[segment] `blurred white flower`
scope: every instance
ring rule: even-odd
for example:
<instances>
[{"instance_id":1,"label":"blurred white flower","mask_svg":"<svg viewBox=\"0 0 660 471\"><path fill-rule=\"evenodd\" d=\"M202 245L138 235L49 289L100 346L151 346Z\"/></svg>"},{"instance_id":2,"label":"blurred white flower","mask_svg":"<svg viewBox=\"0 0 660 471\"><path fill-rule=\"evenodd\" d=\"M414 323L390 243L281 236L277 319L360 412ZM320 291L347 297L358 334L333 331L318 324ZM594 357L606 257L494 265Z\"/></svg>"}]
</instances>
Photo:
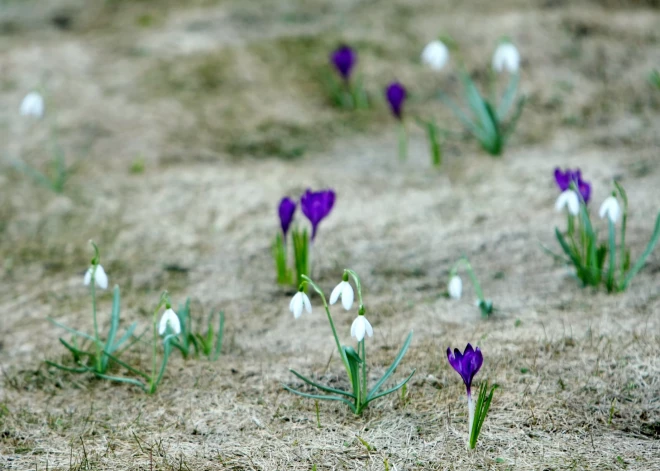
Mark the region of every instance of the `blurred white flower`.
<instances>
[{"instance_id":1,"label":"blurred white flower","mask_svg":"<svg viewBox=\"0 0 660 471\"><path fill-rule=\"evenodd\" d=\"M460 299L462 295L462 279L457 275L453 275L448 284L448 292L450 297L454 299Z\"/></svg>"},{"instance_id":2,"label":"blurred white flower","mask_svg":"<svg viewBox=\"0 0 660 471\"><path fill-rule=\"evenodd\" d=\"M296 319L300 317L303 311L303 307L307 312L311 314L312 310L311 304L309 299L307 295L302 291L298 291L293 297L290 302L289 309L293 314Z\"/></svg>"},{"instance_id":3,"label":"blurred white flower","mask_svg":"<svg viewBox=\"0 0 660 471\"><path fill-rule=\"evenodd\" d=\"M599 210L599 215L601 219L607 216L610 221L615 224L618 220L620 212L620 206L617 199L611 195L605 199L601 206Z\"/></svg>"},{"instance_id":4,"label":"blurred white flower","mask_svg":"<svg viewBox=\"0 0 660 471\"><path fill-rule=\"evenodd\" d=\"M566 206L570 214L575 216L579 214L580 203L578 194L572 189L567 189L560 194L556 201L555 206L555 210L559 212L563 211Z\"/></svg>"},{"instance_id":5,"label":"blurred white flower","mask_svg":"<svg viewBox=\"0 0 660 471\"><path fill-rule=\"evenodd\" d=\"M23 116L33 116L39 118L43 117L44 111L44 101L42 96L37 92L29 92L23 99L20 105L20 114Z\"/></svg>"},{"instance_id":6,"label":"blurred white flower","mask_svg":"<svg viewBox=\"0 0 660 471\"><path fill-rule=\"evenodd\" d=\"M492 66L494 70L498 72L507 71L513 73L517 72L519 70L520 62L520 55L518 50L511 42L502 42L497 48L493 56Z\"/></svg>"},{"instance_id":7,"label":"blurred white flower","mask_svg":"<svg viewBox=\"0 0 660 471\"><path fill-rule=\"evenodd\" d=\"M169 307L163 314L160 320L158 330L159 335L163 335L167 332L168 328L176 335L179 335L181 332L181 328L180 321L176 313Z\"/></svg>"},{"instance_id":8,"label":"blurred white flower","mask_svg":"<svg viewBox=\"0 0 660 471\"><path fill-rule=\"evenodd\" d=\"M96 270L94 274L95 285L102 289L107 289L108 285L108 278L106 273L101 264L96 265ZM92 265L87 271L84 276L84 285L87 286L90 284L92 278L92 274L94 270L94 265Z\"/></svg>"},{"instance_id":9,"label":"blurred white flower","mask_svg":"<svg viewBox=\"0 0 660 471\"><path fill-rule=\"evenodd\" d=\"M425 46L422 52L421 57L422 62L429 66L434 70L439 71L445 66L449 59L449 49L444 43L438 40L434 40Z\"/></svg>"},{"instance_id":10,"label":"blurred white flower","mask_svg":"<svg viewBox=\"0 0 660 471\"><path fill-rule=\"evenodd\" d=\"M350 310L354 301L354 293L353 289L351 285L348 281L342 281L334 288L332 292L329 300L331 305L335 304L341 295L341 297L343 306L345 310Z\"/></svg>"},{"instance_id":11,"label":"blurred white flower","mask_svg":"<svg viewBox=\"0 0 660 471\"><path fill-rule=\"evenodd\" d=\"M352 324L351 329L351 336L357 339L358 342L362 341L365 336L365 332L369 337L373 337L373 329L371 325L364 315L358 315Z\"/></svg>"}]
</instances>

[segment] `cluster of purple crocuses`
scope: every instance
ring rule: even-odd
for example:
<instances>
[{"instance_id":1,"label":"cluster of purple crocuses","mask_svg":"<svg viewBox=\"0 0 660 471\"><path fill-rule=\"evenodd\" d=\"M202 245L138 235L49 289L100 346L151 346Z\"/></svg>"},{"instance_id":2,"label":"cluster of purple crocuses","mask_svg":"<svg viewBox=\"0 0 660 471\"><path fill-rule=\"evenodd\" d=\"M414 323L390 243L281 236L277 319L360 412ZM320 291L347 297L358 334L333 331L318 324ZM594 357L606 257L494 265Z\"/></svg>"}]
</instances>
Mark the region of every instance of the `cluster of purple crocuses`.
<instances>
[{"instance_id":1,"label":"cluster of purple crocuses","mask_svg":"<svg viewBox=\"0 0 660 471\"><path fill-rule=\"evenodd\" d=\"M284 197L277 208L282 232L276 236L273 252L277 270L277 279L279 284L299 284L302 276L309 274L309 252L310 242L315 240L320 222L330 214L335 202L335 192L331 189L316 191L308 189L301 195L299 203L302 211L311 224L311 240L306 229L300 230L292 229L292 235L296 276L294 280L288 267L287 242L289 230L292 224L298 203L289 197Z\"/></svg>"}]
</instances>

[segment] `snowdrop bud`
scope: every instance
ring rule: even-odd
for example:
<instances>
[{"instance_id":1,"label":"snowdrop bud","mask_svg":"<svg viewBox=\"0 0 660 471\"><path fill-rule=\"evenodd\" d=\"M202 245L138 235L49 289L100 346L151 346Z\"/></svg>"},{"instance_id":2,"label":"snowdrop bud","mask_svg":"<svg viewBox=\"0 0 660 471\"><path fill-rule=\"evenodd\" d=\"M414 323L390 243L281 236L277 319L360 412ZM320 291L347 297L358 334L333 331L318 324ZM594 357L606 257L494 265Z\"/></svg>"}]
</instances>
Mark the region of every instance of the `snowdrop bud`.
<instances>
[{"instance_id":1,"label":"snowdrop bud","mask_svg":"<svg viewBox=\"0 0 660 471\"><path fill-rule=\"evenodd\" d=\"M329 300L331 305L335 304L341 296L343 306L345 310L350 310L354 301L354 292L352 287L348 281L345 279L334 288L332 292ZM343 278L347 278L346 274Z\"/></svg>"},{"instance_id":2,"label":"snowdrop bud","mask_svg":"<svg viewBox=\"0 0 660 471\"><path fill-rule=\"evenodd\" d=\"M615 224L618 220L620 212L620 206L617 199L611 195L605 199L601 206L599 210L599 215L601 219L607 216L610 221Z\"/></svg>"},{"instance_id":3,"label":"snowdrop bud","mask_svg":"<svg viewBox=\"0 0 660 471\"><path fill-rule=\"evenodd\" d=\"M576 192L571 189L569 189L562 192L559 196L556 201L555 208L556 211L561 212L566 207L571 215L575 216L579 214L580 203L579 198Z\"/></svg>"},{"instance_id":4,"label":"snowdrop bud","mask_svg":"<svg viewBox=\"0 0 660 471\"><path fill-rule=\"evenodd\" d=\"M311 303L305 292L301 289L294 295L290 302L289 309L293 314L296 319L300 317L303 311L303 307L307 312L311 314L312 310Z\"/></svg>"},{"instance_id":5,"label":"snowdrop bud","mask_svg":"<svg viewBox=\"0 0 660 471\"><path fill-rule=\"evenodd\" d=\"M439 71L445 66L449 59L449 49L444 43L438 40L434 40L425 46L422 52L421 57L422 62L430 67L434 70Z\"/></svg>"},{"instance_id":6,"label":"snowdrop bud","mask_svg":"<svg viewBox=\"0 0 660 471\"><path fill-rule=\"evenodd\" d=\"M44 101L42 96L37 92L29 92L23 99L20 105L20 114L23 116L33 116L39 118L43 117L44 111Z\"/></svg>"},{"instance_id":7,"label":"snowdrop bud","mask_svg":"<svg viewBox=\"0 0 660 471\"><path fill-rule=\"evenodd\" d=\"M158 330L159 335L163 335L167 332L168 328L173 334L178 335L181 333L181 328L180 321L176 313L169 307L163 314L160 320Z\"/></svg>"},{"instance_id":8,"label":"snowdrop bud","mask_svg":"<svg viewBox=\"0 0 660 471\"><path fill-rule=\"evenodd\" d=\"M519 70L520 60L520 54L516 47L511 42L502 42L497 48L493 56L492 66L494 70L498 72L507 71L513 73L517 72Z\"/></svg>"},{"instance_id":9,"label":"snowdrop bud","mask_svg":"<svg viewBox=\"0 0 660 471\"><path fill-rule=\"evenodd\" d=\"M448 284L448 292L450 297L454 299L460 299L462 295L462 280L458 275L453 275L450 280Z\"/></svg>"},{"instance_id":10,"label":"snowdrop bud","mask_svg":"<svg viewBox=\"0 0 660 471\"><path fill-rule=\"evenodd\" d=\"M351 328L351 336L357 339L358 342L362 341L365 336L365 332L369 337L373 337L373 329L371 325L364 315L360 314L356 318L353 322Z\"/></svg>"},{"instance_id":11,"label":"snowdrop bud","mask_svg":"<svg viewBox=\"0 0 660 471\"><path fill-rule=\"evenodd\" d=\"M108 285L108 278L106 273L102 265L98 264L94 273L94 266L95 265L90 266L84 276L84 285L87 286L91 283L92 275L93 271L94 275L95 285L102 289L107 289Z\"/></svg>"}]
</instances>

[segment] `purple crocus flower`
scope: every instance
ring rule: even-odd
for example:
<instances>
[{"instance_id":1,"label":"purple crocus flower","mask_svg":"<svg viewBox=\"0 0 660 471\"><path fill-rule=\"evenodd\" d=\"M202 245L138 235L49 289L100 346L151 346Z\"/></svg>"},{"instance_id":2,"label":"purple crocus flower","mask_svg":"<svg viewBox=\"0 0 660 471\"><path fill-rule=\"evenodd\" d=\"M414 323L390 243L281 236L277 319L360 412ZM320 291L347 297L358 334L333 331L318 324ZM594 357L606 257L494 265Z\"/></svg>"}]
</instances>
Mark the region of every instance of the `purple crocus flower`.
<instances>
[{"instance_id":1,"label":"purple crocus flower","mask_svg":"<svg viewBox=\"0 0 660 471\"><path fill-rule=\"evenodd\" d=\"M558 186L562 192L570 188L572 182L574 183L586 205L589 201L591 192L591 185L582 178L580 169L571 170L570 168L563 171L559 168L556 168L554 172L555 180Z\"/></svg>"},{"instance_id":2,"label":"purple crocus flower","mask_svg":"<svg viewBox=\"0 0 660 471\"><path fill-rule=\"evenodd\" d=\"M284 237L286 237L287 233L292 222L295 211L297 205L295 201L285 196L280 202L278 210L281 226Z\"/></svg>"},{"instance_id":3,"label":"purple crocus flower","mask_svg":"<svg viewBox=\"0 0 660 471\"><path fill-rule=\"evenodd\" d=\"M330 54L330 60L331 62L345 81L348 81L350 77L352 69L357 61L357 54L350 46L342 45Z\"/></svg>"},{"instance_id":4,"label":"purple crocus flower","mask_svg":"<svg viewBox=\"0 0 660 471\"><path fill-rule=\"evenodd\" d=\"M468 343L463 354L456 348L452 354L451 348L447 348L447 356L450 364L461 376L465 384L469 401L471 398L471 384L473 379L483 364L483 356L478 346L476 350Z\"/></svg>"},{"instance_id":5,"label":"purple crocus flower","mask_svg":"<svg viewBox=\"0 0 660 471\"><path fill-rule=\"evenodd\" d=\"M386 92L386 97L389 103L392 112L394 116L398 119L402 119L402 112L403 104L405 100L406 96L406 90L402 84L398 82L393 82L387 87Z\"/></svg>"},{"instance_id":6,"label":"purple crocus flower","mask_svg":"<svg viewBox=\"0 0 660 471\"><path fill-rule=\"evenodd\" d=\"M331 189L315 192L308 188L305 193L301 196L300 203L303 214L308 218L312 225L312 241L315 237L319 223L329 214L333 207L335 200L335 192Z\"/></svg>"}]
</instances>

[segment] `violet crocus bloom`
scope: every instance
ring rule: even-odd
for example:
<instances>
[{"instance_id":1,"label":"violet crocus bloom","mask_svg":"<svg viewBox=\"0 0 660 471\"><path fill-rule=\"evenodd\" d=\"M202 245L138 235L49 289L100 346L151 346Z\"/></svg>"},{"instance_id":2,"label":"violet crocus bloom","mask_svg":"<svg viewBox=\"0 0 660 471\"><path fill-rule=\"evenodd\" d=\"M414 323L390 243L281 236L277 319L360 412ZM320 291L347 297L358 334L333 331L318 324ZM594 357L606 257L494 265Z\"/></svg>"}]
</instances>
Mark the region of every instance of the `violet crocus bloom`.
<instances>
[{"instance_id":1,"label":"violet crocus bloom","mask_svg":"<svg viewBox=\"0 0 660 471\"><path fill-rule=\"evenodd\" d=\"M386 97L389 103L392 112L394 116L398 119L402 119L402 112L403 104L405 100L406 96L406 90L402 84L398 82L393 82L387 87L386 92Z\"/></svg>"},{"instance_id":2,"label":"violet crocus bloom","mask_svg":"<svg viewBox=\"0 0 660 471\"><path fill-rule=\"evenodd\" d=\"M292 222L295 211L297 205L295 201L285 196L280 202L278 210L281 226L284 237L286 237L287 233Z\"/></svg>"},{"instance_id":3,"label":"violet crocus bloom","mask_svg":"<svg viewBox=\"0 0 660 471\"><path fill-rule=\"evenodd\" d=\"M335 201L335 192L331 189L315 192L308 188L301 197L300 201L302 212L309 220L312 225L312 234L311 239L314 240L319 223L331 212Z\"/></svg>"},{"instance_id":4,"label":"violet crocus bloom","mask_svg":"<svg viewBox=\"0 0 660 471\"><path fill-rule=\"evenodd\" d=\"M582 179L581 172L579 169L571 170L570 168L563 171L559 168L556 168L554 172L555 180L558 186L562 192L565 191L571 187L571 183L575 184L576 189L580 194L585 203L588 203L591 193L591 187L589 183Z\"/></svg>"},{"instance_id":5,"label":"violet crocus bloom","mask_svg":"<svg viewBox=\"0 0 660 471\"><path fill-rule=\"evenodd\" d=\"M350 77L352 69L357 61L357 54L350 46L342 45L330 54L330 60L331 62L345 81L348 81Z\"/></svg>"},{"instance_id":6,"label":"violet crocus bloom","mask_svg":"<svg viewBox=\"0 0 660 471\"><path fill-rule=\"evenodd\" d=\"M466 387L468 401L469 423L469 430L471 433L473 423L475 408L475 404L472 398L471 391L472 380L483 364L483 356L478 346L475 351L469 342L462 354L457 348L452 354L451 348L447 348L447 356L450 364L461 376Z\"/></svg>"}]
</instances>

